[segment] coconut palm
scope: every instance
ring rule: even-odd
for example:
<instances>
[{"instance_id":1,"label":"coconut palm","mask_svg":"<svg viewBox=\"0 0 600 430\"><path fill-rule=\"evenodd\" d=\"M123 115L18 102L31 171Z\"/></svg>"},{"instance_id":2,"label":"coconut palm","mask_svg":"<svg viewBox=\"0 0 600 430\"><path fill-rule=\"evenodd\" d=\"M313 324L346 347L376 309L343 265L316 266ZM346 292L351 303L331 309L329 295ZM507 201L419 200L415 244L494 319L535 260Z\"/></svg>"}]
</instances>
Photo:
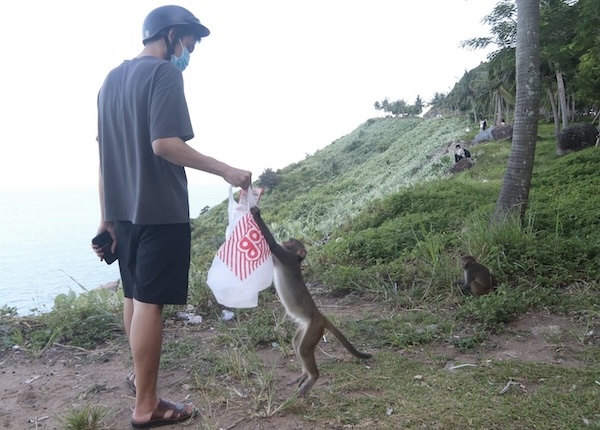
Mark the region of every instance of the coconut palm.
<instances>
[{"instance_id":1,"label":"coconut palm","mask_svg":"<svg viewBox=\"0 0 600 430\"><path fill-rule=\"evenodd\" d=\"M540 0L517 0L516 67L516 96L515 117L512 142L512 147L500 194L496 204L494 215L496 221L504 220L509 213L521 216L525 213L530 189L534 160L538 123L538 117L540 94L540 40L539 36L540 6Z\"/></svg>"}]
</instances>

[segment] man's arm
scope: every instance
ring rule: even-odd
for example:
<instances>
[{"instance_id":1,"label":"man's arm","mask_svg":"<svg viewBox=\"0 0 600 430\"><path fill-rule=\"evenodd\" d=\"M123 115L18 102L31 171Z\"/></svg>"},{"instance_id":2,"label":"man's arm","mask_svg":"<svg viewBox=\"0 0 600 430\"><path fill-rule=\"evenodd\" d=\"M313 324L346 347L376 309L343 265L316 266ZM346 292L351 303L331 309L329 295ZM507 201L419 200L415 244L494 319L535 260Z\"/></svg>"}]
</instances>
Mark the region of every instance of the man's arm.
<instances>
[{"instance_id":1,"label":"man's arm","mask_svg":"<svg viewBox=\"0 0 600 430\"><path fill-rule=\"evenodd\" d=\"M105 212L105 205L104 190L102 172L99 166L98 181L99 202L100 210L100 222L96 234L99 234L105 231L108 231L112 238L113 242L111 249L112 252L115 253L117 244L115 231L114 230L114 223L110 221L106 221ZM101 259L103 256L103 252L98 246L92 245L94 251Z\"/></svg>"},{"instance_id":2,"label":"man's arm","mask_svg":"<svg viewBox=\"0 0 600 430\"><path fill-rule=\"evenodd\" d=\"M187 167L202 171L222 177L225 181L232 185L246 189L251 185L251 172L244 170L232 167L220 161L199 152L194 149L181 139L177 137L155 139L152 143L152 147L155 154L176 165Z\"/></svg>"}]
</instances>

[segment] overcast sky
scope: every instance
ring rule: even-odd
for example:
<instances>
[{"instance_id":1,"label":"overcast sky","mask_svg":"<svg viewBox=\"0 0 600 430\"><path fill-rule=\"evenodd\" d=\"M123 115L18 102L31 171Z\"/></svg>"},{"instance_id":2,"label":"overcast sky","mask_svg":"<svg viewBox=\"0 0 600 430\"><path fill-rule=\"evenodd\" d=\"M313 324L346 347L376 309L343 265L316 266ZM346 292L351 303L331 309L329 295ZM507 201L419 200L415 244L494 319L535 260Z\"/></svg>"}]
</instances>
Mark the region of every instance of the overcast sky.
<instances>
[{"instance_id":1,"label":"overcast sky","mask_svg":"<svg viewBox=\"0 0 600 430\"><path fill-rule=\"evenodd\" d=\"M448 92L463 73L485 60L489 51L468 51L459 47L461 40L490 34L480 20L492 10L497 0L209 0L201 1L183 0L177 3L191 10L212 33L198 45L184 74L186 93L196 137L188 142L198 150L235 166L251 170L255 179L267 168L279 169L299 160L346 134L377 113L372 109L375 101L403 99L411 105L417 96L428 102L435 92ZM64 1L5 1L0 4L0 22L5 36L2 66L0 187L56 187L66 185L93 185L97 182L96 95L106 73L125 59L135 57L142 50L141 25L149 10L167 3L153 0ZM222 179L202 173L187 171L191 183L222 183Z\"/></svg>"}]
</instances>

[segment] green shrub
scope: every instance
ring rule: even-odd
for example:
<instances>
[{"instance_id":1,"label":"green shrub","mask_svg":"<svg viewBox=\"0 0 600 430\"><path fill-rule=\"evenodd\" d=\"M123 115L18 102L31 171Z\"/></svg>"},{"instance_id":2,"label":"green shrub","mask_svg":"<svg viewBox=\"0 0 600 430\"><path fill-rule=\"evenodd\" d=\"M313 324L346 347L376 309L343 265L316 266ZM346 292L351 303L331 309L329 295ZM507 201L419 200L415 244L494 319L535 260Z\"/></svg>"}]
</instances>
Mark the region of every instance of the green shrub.
<instances>
[{"instance_id":1,"label":"green shrub","mask_svg":"<svg viewBox=\"0 0 600 430\"><path fill-rule=\"evenodd\" d=\"M73 292L62 294L56 297L53 310L47 314L43 314L41 319L47 325L49 332L54 334L59 342L85 348L90 349L123 335L122 310L123 297L121 289L118 294L106 289L91 290L78 296Z\"/></svg>"},{"instance_id":2,"label":"green shrub","mask_svg":"<svg viewBox=\"0 0 600 430\"><path fill-rule=\"evenodd\" d=\"M17 319L17 309L6 305L3 305L0 309L0 350L5 349L11 347L15 344L15 326Z\"/></svg>"},{"instance_id":3,"label":"green shrub","mask_svg":"<svg viewBox=\"0 0 600 430\"><path fill-rule=\"evenodd\" d=\"M484 330L496 331L501 328L504 324L515 319L520 315L543 302L545 292L540 288L515 288L502 285L491 293L483 296L475 297L468 297L465 304L458 309L457 318L467 321L471 324L475 324Z\"/></svg>"},{"instance_id":4,"label":"green shrub","mask_svg":"<svg viewBox=\"0 0 600 430\"><path fill-rule=\"evenodd\" d=\"M362 330L361 335L364 339L368 339L369 344L373 347L395 347L402 348L426 345L430 344L437 340L443 340L452 330L452 322L443 312L437 313L433 313L426 309L414 309L413 312L393 314L389 318L364 320L361 323Z\"/></svg>"}]
</instances>

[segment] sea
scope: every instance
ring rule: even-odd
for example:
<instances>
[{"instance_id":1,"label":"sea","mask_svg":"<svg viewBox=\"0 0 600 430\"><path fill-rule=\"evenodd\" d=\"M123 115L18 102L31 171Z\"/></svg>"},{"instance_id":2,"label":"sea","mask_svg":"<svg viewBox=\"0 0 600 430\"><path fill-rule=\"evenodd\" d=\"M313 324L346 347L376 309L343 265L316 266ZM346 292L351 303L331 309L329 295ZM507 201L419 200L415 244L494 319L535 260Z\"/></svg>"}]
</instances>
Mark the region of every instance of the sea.
<instances>
[{"instance_id":1,"label":"sea","mask_svg":"<svg viewBox=\"0 0 600 430\"><path fill-rule=\"evenodd\" d=\"M43 189L0 189L0 308L4 306L16 308L18 315L24 316L51 311L57 295L72 291L77 294L94 289L119 279L118 263L108 265L97 258L90 245L99 223L99 208L97 187L63 187ZM223 185L203 184L189 184L190 216L195 219L206 206L217 205L228 198L228 185L223 181Z\"/></svg>"}]
</instances>

